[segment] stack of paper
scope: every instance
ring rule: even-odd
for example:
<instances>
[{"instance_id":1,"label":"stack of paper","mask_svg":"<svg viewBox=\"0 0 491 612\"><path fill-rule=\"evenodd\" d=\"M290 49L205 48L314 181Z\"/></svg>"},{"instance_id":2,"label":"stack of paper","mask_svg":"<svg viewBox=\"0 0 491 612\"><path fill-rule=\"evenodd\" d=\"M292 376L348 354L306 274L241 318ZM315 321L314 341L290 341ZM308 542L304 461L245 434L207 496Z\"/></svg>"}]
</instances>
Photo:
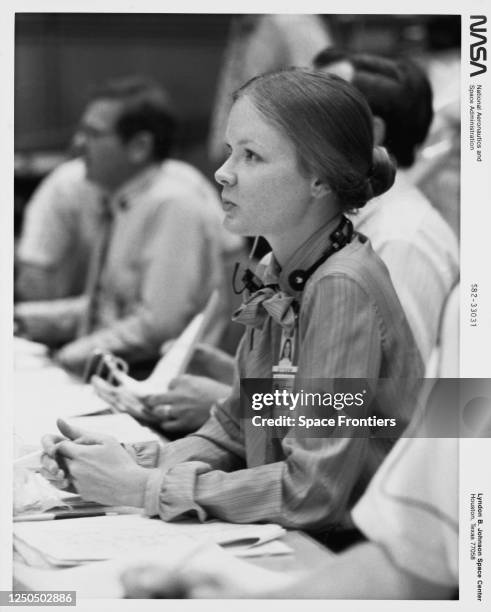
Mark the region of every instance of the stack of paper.
<instances>
[{"instance_id":1,"label":"stack of paper","mask_svg":"<svg viewBox=\"0 0 491 612\"><path fill-rule=\"evenodd\" d=\"M48 358L46 347L20 338L15 338L14 347L15 374L14 379L14 430L22 444L24 453L39 446L40 437L45 433L57 432L56 422L57 418L67 418L78 415L94 414L107 411L108 407L107 403L97 396L91 385L84 385L75 377L65 371Z\"/></svg>"},{"instance_id":2,"label":"stack of paper","mask_svg":"<svg viewBox=\"0 0 491 612\"><path fill-rule=\"evenodd\" d=\"M240 525L214 521L204 524L187 522L169 523L137 515L121 515L48 521L31 523L15 523L14 528L15 539L38 551L53 565L72 565L85 562L123 557L130 558L145 551L149 553L163 551L183 538L195 543L240 544L245 549L276 539L284 533L284 529L275 524L253 525Z\"/></svg>"}]
</instances>

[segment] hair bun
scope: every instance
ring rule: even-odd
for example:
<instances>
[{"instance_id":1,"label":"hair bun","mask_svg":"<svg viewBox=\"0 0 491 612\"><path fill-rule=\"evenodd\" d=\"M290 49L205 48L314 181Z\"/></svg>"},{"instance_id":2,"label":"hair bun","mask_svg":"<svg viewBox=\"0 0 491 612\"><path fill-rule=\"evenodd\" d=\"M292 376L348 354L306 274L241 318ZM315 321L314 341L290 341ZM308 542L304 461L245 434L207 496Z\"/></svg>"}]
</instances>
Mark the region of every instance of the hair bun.
<instances>
[{"instance_id":1,"label":"hair bun","mask_svg":"<svg viewBox=\"0 0 491 612\"><path fill-rule=\"evenodd\" d=\"M393 185L396 173L396 166L385 148L381 146L374 146L371 171L367 183L367 201L384 193Z\"/></svg>"}]
</instances>

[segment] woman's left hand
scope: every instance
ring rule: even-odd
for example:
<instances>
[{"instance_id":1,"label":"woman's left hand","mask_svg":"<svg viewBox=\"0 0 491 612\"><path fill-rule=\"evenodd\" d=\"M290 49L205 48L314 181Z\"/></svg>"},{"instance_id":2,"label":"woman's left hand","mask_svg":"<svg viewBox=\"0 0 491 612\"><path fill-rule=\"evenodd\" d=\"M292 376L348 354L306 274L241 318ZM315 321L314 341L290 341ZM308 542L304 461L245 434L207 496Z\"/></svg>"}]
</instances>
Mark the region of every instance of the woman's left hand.
<instances>
[{"instance_id":1,"label":"woman's left hand","mask_svg":"<svg viewBox=\"0 0 491 612\"><path fill-rule=\"evenodd\" d=\"M58 426L61 432L69 440L64 440L56 444L56 452L65 458L71 479L77 491L83 499L93 501L107 505L119 505L143 507L146 483L149 475L149 470L138 465L118 441L111 436L89 432L73 426L59 419Z\"/></svg>"},{"instance_id":2,"label":"woman's left hand","mask_svg":"<svg viewBox=\"0 0 491 612\"><path fill-rule=\"evenodd\" d=\"M187 374L182 374L171 381L167 392L148 396L144 400L146 407L145 413L160 421L160 426L164 432L172 433L176 432L187 433L195 431L204 424L209 417L212 405L229 395L231 390L229 386L209 378Z\"/></svg>"}]
</instances>

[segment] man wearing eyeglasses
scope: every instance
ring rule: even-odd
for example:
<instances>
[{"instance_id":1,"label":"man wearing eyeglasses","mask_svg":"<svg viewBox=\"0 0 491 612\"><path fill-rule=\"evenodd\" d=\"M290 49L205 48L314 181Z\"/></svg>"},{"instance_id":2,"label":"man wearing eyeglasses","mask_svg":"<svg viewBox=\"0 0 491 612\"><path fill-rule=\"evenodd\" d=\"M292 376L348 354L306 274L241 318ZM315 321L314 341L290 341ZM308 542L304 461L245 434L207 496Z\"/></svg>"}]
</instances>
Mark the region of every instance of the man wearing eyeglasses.
<instances>
[{"instance_id":1,"label":"man wearing eyeglasses","mask_svg":"<svg viewBox=\"0 0 491 612\"><path fill-rule=\"evenodd\" d=\"M138 78L114 81L98 91L86 109L73 141L81 157L58 169L58 205L57 226L43 224L43 215L38 213L37 228L32 230L36 215L33 202L28 212L26 232L19 249L20 260L29 261L29 242L34 245L33 230L56 255L56 262L44 266L45 278L49 277L49 268L56 270L72 258L80 260L80 275L87 274L83 295L60 299L24 302L16 304L15 315L20 328L27 337L57 347L56 359L68 369L79 372L94 349L108 350L139 365L154 360L163 342L178 335L193 315L203 308L214 287L224 288L224 256L240 249L240 244L221 228L219 205L215 191L201 174L186 163L168 159L175 128L175 121L165 92L153 82ZM226 315L216 318L210 339L217 342L225 325ZM65 289L65 296L74 291Z\"/></svg>"}]
</instances>

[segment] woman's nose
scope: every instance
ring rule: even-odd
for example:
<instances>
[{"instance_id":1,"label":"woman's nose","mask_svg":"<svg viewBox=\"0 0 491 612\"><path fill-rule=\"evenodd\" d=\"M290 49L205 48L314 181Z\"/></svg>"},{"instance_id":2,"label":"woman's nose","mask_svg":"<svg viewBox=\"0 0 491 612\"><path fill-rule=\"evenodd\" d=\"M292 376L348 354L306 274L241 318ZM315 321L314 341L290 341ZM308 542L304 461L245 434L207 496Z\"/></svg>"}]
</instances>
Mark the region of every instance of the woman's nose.
<instances>
[{"instance_id":1,"label":"woman's nose","mask_svg":"<svg viewBox=\"0 0 491 612\"><path fill-rule=\"evenodd\" d=\"M223 186L229 186L235 184L237 181L236 174L233 170L231 164L230 159L227 159L222 165L215 173L215 178L216 182Z\"/></svg>"}]
</instances>

